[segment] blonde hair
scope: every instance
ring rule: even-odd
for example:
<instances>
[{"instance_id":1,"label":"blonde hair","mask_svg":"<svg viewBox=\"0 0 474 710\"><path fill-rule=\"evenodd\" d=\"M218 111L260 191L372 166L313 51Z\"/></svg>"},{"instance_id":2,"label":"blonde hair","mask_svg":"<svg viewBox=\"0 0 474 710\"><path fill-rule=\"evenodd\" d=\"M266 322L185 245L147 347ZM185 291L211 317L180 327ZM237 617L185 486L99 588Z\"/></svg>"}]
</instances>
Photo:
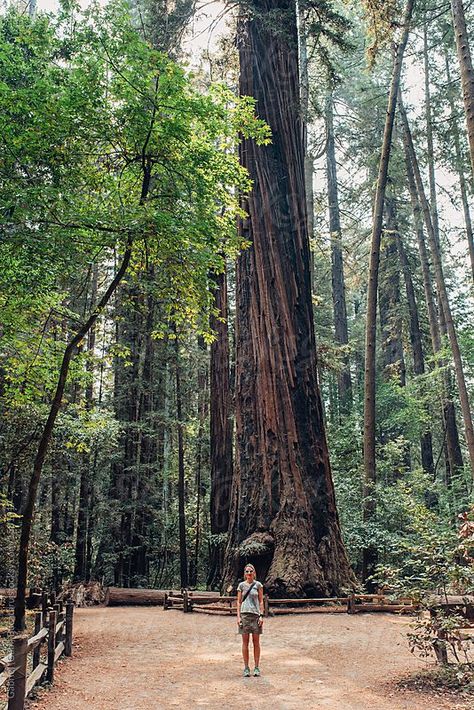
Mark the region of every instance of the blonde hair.
<instances>
[{"instance_id":1,"label":"blonde hair","mask_svg":"<svg viewBox=\"0 0 474 710\"><path fill-rule=\"evenodd\" d=\"M245 570L249 568L251 568L253 572L253 578L256 579L256 571L254 566L250 563L249 563L244 566L244 581L245 579Z\"/></svg>"}]
</instances>

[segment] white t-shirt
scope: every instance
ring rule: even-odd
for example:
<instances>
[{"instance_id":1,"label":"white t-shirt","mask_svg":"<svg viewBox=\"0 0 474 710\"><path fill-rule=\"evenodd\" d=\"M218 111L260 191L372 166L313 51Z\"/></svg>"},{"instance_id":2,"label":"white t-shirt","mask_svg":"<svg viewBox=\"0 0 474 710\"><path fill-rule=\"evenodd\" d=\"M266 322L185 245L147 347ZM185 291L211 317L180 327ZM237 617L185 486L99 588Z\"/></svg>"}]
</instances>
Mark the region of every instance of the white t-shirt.
<instances>
[{"instance_id":1,"label":"white t-shirt","mask_svg":"<svg viewBox=\"0 0 474 710\"><path fill-rule=\"evenodd\" d=\"M259 615L260 613L260 609L258 597L258 590L263 587L262 583L256 580L255 583L247 597L242 603L240 609L241 613L249 613ZM252 584L245 581L239 582L238 588L241 592L243 597L251 585Z\"/></svg>"}]
</instances>

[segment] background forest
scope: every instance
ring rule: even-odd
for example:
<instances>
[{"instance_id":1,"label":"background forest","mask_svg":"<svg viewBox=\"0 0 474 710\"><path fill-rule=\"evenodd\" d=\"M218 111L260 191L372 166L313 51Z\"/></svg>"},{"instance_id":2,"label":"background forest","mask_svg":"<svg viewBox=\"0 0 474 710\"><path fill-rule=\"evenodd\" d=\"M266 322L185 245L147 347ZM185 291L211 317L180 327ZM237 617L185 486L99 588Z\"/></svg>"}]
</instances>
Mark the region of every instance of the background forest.
<instances>
[{"instance_id":1,"label":"background forest","mask_svg":"<svg viewBox=\"0 0 474 710\"><path fill-rule=\"evenodd\" d=\"M266 145L271 138L252 99L238 99L237 4L216 9L213 45L188 57L182 42L198 9L192 1L133 0L126 6L115 1L83 10L67 1L54 16L18 5L7 8L0 19L0 337L0 586L16 586L21 517L31 503L31 471L38 472L28 583L44 585L91 579L119 586L221 588L228 531L234 466L236 259L246 240L235 224L246 217L240 195L251 186L237 155L242 136ZM474 445L469 398L474 388L474 243L472 217L474 134L473 66L463 91L450 2L421 0L415 5L404 57L384 198L375 321L369 317L373 294L374 215L389 94L403 9L397 3L323 2L299 6L299 63L301 108L307 128L305 173L312 265L312 296L323 414L344 543L354 572L361 582L431 588L448 579L467 592L474 587L472 568L459 558L459 523L472 520ZM375 328L375 413L372 430L367 412L367 323ZM50 443L41 451L43 428L57 402ZM466 27L473 27L474 8L465 2ZM64 393L55 400L59 373L63 373Z\"/></svg>"}]
</instances>

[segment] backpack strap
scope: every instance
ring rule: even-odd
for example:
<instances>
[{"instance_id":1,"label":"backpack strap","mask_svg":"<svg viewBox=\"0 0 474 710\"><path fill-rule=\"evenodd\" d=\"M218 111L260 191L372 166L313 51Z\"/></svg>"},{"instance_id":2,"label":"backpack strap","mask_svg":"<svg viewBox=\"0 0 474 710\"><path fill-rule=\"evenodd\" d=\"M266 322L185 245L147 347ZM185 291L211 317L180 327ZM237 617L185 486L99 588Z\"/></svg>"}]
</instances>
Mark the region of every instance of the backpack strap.
<instances>
[{"instance_id":1,"label":"backpack strap","mask_svg":"<svg viewBox=\"0 0 474 710\"><path fill-rule=\"evenodd\" d=\"M255 585L256 583L256 581L254 581L250 586L246 592L242 599L242 603L246 600L250 592Z\"/></svg>"}]
</instances>

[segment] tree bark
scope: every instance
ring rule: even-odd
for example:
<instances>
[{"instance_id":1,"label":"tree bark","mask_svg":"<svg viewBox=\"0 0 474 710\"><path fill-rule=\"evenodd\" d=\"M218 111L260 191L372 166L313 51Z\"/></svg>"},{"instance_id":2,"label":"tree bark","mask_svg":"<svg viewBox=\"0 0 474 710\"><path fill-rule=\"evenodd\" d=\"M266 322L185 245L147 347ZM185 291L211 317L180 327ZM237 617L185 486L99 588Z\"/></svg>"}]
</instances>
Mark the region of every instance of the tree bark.
<instances>
[{"instance_id":1,"label":"tree bark","mask_svg":"<svg viewBox=\"0 0 474 710\"><path fill-rule=\"evenodd\" d=\"M450 307L439 250L437 246L428 203L425 194L407 116L400 96L400 110L407 142L407 147L414 172L417 189L425 219L427 228L439 299L444 313L447 331L452 352L464 424L466 441L471 464L472 475L474 476L474 430L460 349Z\"/></svg>"},{"instance_id":2,"label":"tree bark","mask_svg":"<svg viewBox=\"0 0 474 710\"><path fill-rule=\"evenodd\" d=\"M472 169L474 177L474 73L464 10L463 0L451 0L454 32L455 36L457 53L460 69L463 94L464 106Z\"/></svg>"},{"instance_id":3,"label":"tree bark","mask_svg":"<svg viewBox=\"0 0 474 710\"><path fill-rule=\"evenodd\" d=\"M433 355L437 355L441 349L441 336L437 310L435 301L428 253L423 230L422 217L417 188L406 131L403 131L403 138L408 187L411 201L420 260L432 347ZM463 465L462 454L459 443L454 404L450 397L450 384L449 372L442 375L442 414L445 430L446 452L446 480L450 480L450 472ZM445 364L437 358L437 365L441 366ZM429 215L429 210L424 214Z\"/></svg>"},{"instance_id":4,"label":"tree bark","mask_svg":"<svg viewBox=\"0 0 474 710\"><path fill-rule=\"evenodd\" d=\"M240 226L242 236L252 244L238 257L236 296L236 472L234 480L224 583L234 586L241 575L244 562L251 559L270 594L282 597L333 593L354 582L341 537L323 421L322 405L316 375L316 353L311 295L311 275L304 178L304 127L299 106L298 58L295 4L289 0L257 0L252 18L242 18L239 25L240 94L255 96L259 116L267 121L272 131L272 145L262 147L247 139L241 145L241 160L255 182L246 207L249 217ZM282 22L284 31L274 25Z\"/></svg>"},{"instance_id":5,"label":"tree bark","mask_svg":"<svg viewBox=\"0 0 474 710\"><path fill-rule=\"evenodd\" d=\"M211 344L210 369L210 455L211 477L210 513L211 534L217 536L227 532L229 525L229 511L233 472L233 426L231 408L230 371L230 356L229 351L227 273L224 271L214 277L216 285L214 292L214 306L218 315L211 318L211 326L216 335L215 341ZM211 540L210 551L210 568L207 583L211 588L219 588L223 571L225 544L224 539L216 538Z\"/></svg>"},{"instance_id":6,"label":"tree bark","mask_svg":"<svg viewBox=\"0 0 474 710\"><path fill-rule=\"evenodd\" d=\"M340 220L335 143L333 119L333 97L331 93L326 99L326 163L328 194L329 218L331 245L333 310L335 337L337 343L342 346L348 346L348 331L342 247L342 236ZM349 358L346 354L342 360L343 365L337 376L339 405L339 421L351 411L352 405L352 383L351 379Z\"/></svg>"},{"instance_id":7,"label":"tree bark","mask_svg":"<svg viewBox=\"0 0 474 710\"><path fill-rule=\"evenodd\" d=\"M403 350L400 293L400 281L399 264L397 243L398 227L395 209L394 198L391 194L387 194L385 201L386 227L383 239L383 258L380 268L379 291L379 306L384 374L386 380L395 379L402 388L406 385L406 370Z\"/></svg>"},{"instance_id":8,"label":"tree bark","mask_svg":"<svg viewBox=\"0 0 474 710\"><path fill-rule=\"evenodd\" d=\"M188 586L188 572L187 551L186 528L185 505L185 473L184 448L182 401L181 374L179 351L179 340L175 332L175 352L176 356L175 369L176 402L177 424L178 452L178 506L179 528L180 568L180 580L182 588Z\"/></svg>"},{"instance_id":9,"label":"tree bark","mask_svg":"<svg viewBox=\"0 0 474 710\"><path fill-rule=\"evenodd\" d=\"M373 519L376 511L375 488L376 479L375 412L376 344L376 323L378 278L384 203L395 113L405 48L408 40L414 0L407 0L402 25L402 34L394 55L394 60L377 181L373 212L373 223L370 253L368 281L365 351L364 436L364 477L363 516L366 524ZM368 544L363 550L362 571L364 580L373 573L376 562L376 550Z\"/></svg>"},{"instance_id":10,"label":"tree bark","mask_svg":"<svg viewBox=\"0 0 474 710\"><path fill-rule=\"evenodd\" d=\"M413 357L413 371L415 376L419 376L425 374L425 364L417 301L411 272L411 268L400 231L398 229L395 234L400 262L404 279L409 315L410 339ZM423 469L433 476L434 474L434 461L431 430L427 429L421 436L420 441L421 461Z\"/></svg>"},{"instance_id":11,"label":"tree bark","mask_svg":"<svg viewBox=\"0 0 474 710\"><path fill-rule=\"evenodd\" d=\"M205 486L203 480L203 472L208 466L208 450L205 441L206 423L208 416L209 389L208 380L207 348L202 336L198 336L198 346L202 355L198 363L197 384L198 388L197 397L197 407L196 416L199 423L197 436L195 488L196 502L194 553L189 565L189 583L192 588L197 586L199 574L199 562L202 534L202 517L201 512L203 496L205 492Z\"/></svg>"},{"instance_id":12,"label":"tree bark","mask_svg":"<svg viewBox=\"0 0 474 710\"><path fill-rule=\"evenodd\" d=\"M305 128L308 124L309 118L309 89L310 85L309 78L309 61L307 47L307 31L306 24L301 2L297 2L298 22L299 58L300 86L300 96L301 112ZM308 225L308 234L311 241L314 236L314 202L313 179L314 166L313 157L309 151L307 137L307 132L305 129L304 138L304 169L305 183L306 205ZM314 281L315 277L314 258L313 250L310 251L311 269L311 283L312 291L314 292Z\"/></svg>"},{"instance_id":13,"label":"tree bark","mask_svg":"<svg viewBox=\"0 0 474 710\"><path fill-rule=\"evenodd\" d=\"M440 242L439 225L436 186L434 155L433 127L431 101L430 78L429 52L428 47L428 25L425 17L423 29L423 36L424 80L425 102L425 113L427 148L428 176L430 199L429 203L434 233L439 250L441 249Z\"/></svg>"},{"instance_id":14,"label":"tree bark","mask_svg":"<svg viewBox=\"0 0 474 710\"><path fill-rule=\"evenodd\" d=\"M470 259L472 280L474 281L474 236L470 211L467 186L464 171L461 147L461 141L459 133L459 128L454 101L451 90L452 81L448 55L445 51L445 61L448 90L447 94L451 113L451 121L455 153L456 168L458 173L459 182L466 232L466 237L468 244L468 248Z\"/></svg>"},{"instance_id":15,"label":"tree bark","mask_svg":"<svg viewBox=\"0 0 474 710\"><path fill-rule=\"evenodd\" d=\"M91 463L96 455L95 451L93 454L83 458L81 468L76 536L74 577L75 581L85 580L87 575L87 553L89 546L88 533L89 535L90 498L92 482L91 477ZM96 338L96 327L94 323L88 334L87 350L89 357L86 368L90 378L85 390L85 405L87 410L91 410L94 403L94 389L93 385L94 375L94 353ZM98 265L94 264L93 268L90 299L92 304L97 300L98 281Z\"/></svg>"}]
</instances>

